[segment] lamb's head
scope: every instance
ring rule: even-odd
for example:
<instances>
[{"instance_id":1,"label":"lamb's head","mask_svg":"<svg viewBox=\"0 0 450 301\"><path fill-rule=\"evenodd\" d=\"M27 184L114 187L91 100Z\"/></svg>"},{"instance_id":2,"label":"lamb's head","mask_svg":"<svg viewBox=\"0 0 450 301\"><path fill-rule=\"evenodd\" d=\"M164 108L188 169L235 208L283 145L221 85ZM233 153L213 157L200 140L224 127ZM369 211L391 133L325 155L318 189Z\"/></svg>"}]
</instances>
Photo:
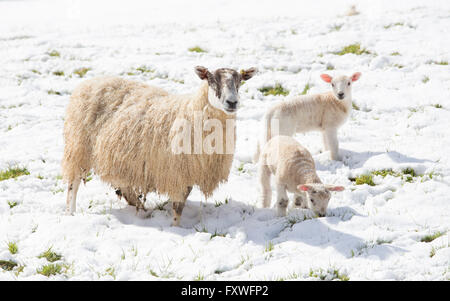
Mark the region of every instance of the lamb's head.
<instances>
[{"instance_id":1,"label":"lamb's head","mask_svg":"<svg viewBox=\"0 0 450 301\"><path fill-rule=\"evenodd\" d=\"M232 69L226 68L221 68L211 72L206 68L198 65L195 69L196 74L203 80L207 80L209 88L208 93L208 100L211 105L216 108L223 111L228 114L235 114L239 104L239 88L243 80L247 80L253 77L257 71L256 67L245 70L242 70L240 73Z\"/></svg>"},{"instance_id":2,"label":"lamb's head","mask_svg":"<svg viewBox=\"0 0 450 301\"><path fill-rule=\"evenodd\" d=\"M341 99L339 100L347 99L351 99L351 94L352 82L356 81L360 78L361 74L360 72L356 72L351 76L350 77L346 76L340 76L334 77L334 78L327 74L321 74L321 78L327 83L331 83L333 92L336 98Z\"/></svg>"},{"instance_id":3,"label":"lamb's head","mask_svg":"<svg viewBox=\"0 0 450 301\"><path fill-rule=\"evenodd\" d=\"M328 185L313 183L315 184L304 184L297 187L299 190L307 192L308 197L307 202L308 207L313 211L319 216L325 216L329 201L331 197L331 191L341 191L345 189L341 186Z\"/></svg>"}]
</instances>

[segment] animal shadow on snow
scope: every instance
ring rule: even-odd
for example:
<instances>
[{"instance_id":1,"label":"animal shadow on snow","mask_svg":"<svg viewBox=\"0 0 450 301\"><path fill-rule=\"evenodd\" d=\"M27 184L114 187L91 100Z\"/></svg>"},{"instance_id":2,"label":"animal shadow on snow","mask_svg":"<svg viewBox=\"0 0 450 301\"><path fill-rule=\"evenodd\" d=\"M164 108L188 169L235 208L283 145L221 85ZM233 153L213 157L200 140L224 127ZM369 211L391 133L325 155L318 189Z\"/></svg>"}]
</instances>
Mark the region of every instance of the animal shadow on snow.
<instances>
[{"instance_id":1,"label":"animal shadow on snow","mask_svg":"<svg viewBox=\"0 0 450 301\"><path fill-rule=\"evenodd\" d=\"M396 151L382 152L374 152L370 151L364 152L356 152L348 150L342 149L340 151L343 158L343 163L351 168L359 168L364 166L365 162L371 158L378 155L385 154L395 163L426 163L428 162L433 163L433 161L426 159L421 159L408 156L403 154Z\"/></svg>"},{"instance_id":2,"label":"animal shadow on snow","mask_svg":"<svg viewBox=\"0 0 450 301\"><path fill-rule=\"evenodd\" d=\"M120 209L112 209L110 213L116 217L123 224L154 228L160 231L176 234L182 236L194 235L198 232L209 233L212 237L229 237L255 243L265 247L271 242L275 245L287 241L298 241L313 246L326 248L332 247L338 252L348 257L351 256L351 250L360 248L368 244L365 240L355 235L332 229L350 220L355 216L364 217L350 207L329 208L325 217L316 219L311 210L292 208L286 217L277 217L275 209L269 208L260 208L231 199L227 203L215 204L210 202L202 203L188 199L181 218L181 227L171 227L171 206L168 202L162 210L154 208L147 211L147 218L137 216L135 208L130 206ZM395 251L387 247L382 253L385 258Z\"/></svg>"}]
</instances>

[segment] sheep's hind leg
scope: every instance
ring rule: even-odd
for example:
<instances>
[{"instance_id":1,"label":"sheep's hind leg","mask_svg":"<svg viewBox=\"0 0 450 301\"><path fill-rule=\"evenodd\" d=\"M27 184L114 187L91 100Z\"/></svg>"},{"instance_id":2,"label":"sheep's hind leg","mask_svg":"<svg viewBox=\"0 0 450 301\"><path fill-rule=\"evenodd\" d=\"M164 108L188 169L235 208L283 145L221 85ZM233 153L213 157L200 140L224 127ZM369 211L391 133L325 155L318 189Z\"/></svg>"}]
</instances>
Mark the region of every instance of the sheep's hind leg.
<instances>
[{"instance_id":1,"label":"sheep's hind leg","mask_svg":"<svg viewBox=\"0 0 450 301\"><path fill-rule=\"evenodd\" d=\"M185 203L193 187L189 186L186 191L183 197L183 200L173 200L172 203L173 217L172 226L179 226L180 224L181 215L185 205Z\"/></svg>"},{"instance_id":2,"label":"sheep's hind leg","mask_svg":"<svg viewBox=\"0 0 450 301\"><path fill-rule=\"evenodd\" d=\"M72 215L75 213L76 209L76 200L77 194L81 180L79 177L68 184L68 188L66 204L66 214L68 215Z\"/></svg>"}]
</instances>

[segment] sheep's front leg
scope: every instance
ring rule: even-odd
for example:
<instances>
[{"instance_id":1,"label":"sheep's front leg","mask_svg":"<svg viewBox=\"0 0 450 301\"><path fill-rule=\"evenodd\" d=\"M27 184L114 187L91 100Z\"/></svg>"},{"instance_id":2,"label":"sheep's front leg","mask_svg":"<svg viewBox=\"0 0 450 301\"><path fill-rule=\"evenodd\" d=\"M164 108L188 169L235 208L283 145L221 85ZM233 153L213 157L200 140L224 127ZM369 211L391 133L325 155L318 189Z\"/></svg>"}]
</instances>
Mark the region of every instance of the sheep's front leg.
<instances>
[{"instance_id":1,"label":"sheep's front leg","mask_svg":"<svg viewBox=\"0 0 450 301\"><path fill-rule=\"evenodd\" d=\"M259 175L260 189L261 195L260 197L263 208L265 208L270 207L270 206L272 195L270 184L271 173L267 165L262 162L262 160L261 159L259 166L258 171L259 169Z\"/></svg>"},{"instance_id":2,"label":"sheep's front leg","mask_svg":"<svg viewBox=\"0 0 450 301\"><path fill-rule=\"evenodd\" d=\"M277 211L277 215L280 216L284 216L286 215L286 211L288 204L288 198L285 185L283 184L277 184L277 205L276 203Z\"/></svg>"},{"instance_id":3,"label":"sheep's front leg","mask_svg":"<svg viewBox=\"0 0 450 301\"><path fill-rule=\"evenodd\" d=\"M76 200L77 194L81 180L81 178L78 178L68 184L68 189L66 203L66 214L68 215L72 215L75 213L76 209Z\"/></svg>"},{"instance_id":4,"label":"sheep's front leg","mask_svg":"<svg viewBox=\"0 0 450 301\"><path fill-rule=\"evenodd\" d=\"M181 215L185 205L185 203L192 189L192 188L190 185L186 190L182 200L174 200L172 201L172 205L173 217L172 226L179 226L180 224Z\"/></svg>"},{"instance_id":5,"label":"sheep's front leg","mask_svg":"<svg viewBox=\"0 0 450 301\"><path fill-rule=\"evenodd\" d=\"M339 144L337 136L337 129L333 129L327 129L324 134L326 138L325 138L327 142L329 149L331 153L331 159L334 160L340 160L339 155Z\"/></svg>"}]
</instances>

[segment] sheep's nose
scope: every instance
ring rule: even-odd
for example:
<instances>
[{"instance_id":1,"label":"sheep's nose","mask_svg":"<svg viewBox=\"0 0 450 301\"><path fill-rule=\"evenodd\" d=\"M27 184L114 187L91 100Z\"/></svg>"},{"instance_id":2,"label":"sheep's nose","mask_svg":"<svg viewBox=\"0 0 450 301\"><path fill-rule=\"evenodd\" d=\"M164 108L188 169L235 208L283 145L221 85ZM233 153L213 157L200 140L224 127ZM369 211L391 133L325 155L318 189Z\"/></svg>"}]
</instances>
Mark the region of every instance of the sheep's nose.
<instances>
[{"instance_id":1,"label":"sheep's nose","mask_svg":"<svg viewBox=\"0 0 450 301\"><path fill-rule=\"evenodd\" d=\"M232 108L236 108L237 101L233 101L227 100L226 102L229 107Z\"/></svg>"},{"instance_id":2,"label":"sheep's nose","mask_svg":"<svg viewBox=\"0 0 450 301\"><path fill-rule=\"evenodd\" d=\"M339 92L338 95L338 96L340 99L344 98L344 93L343 92Z\"/></svg>"}]
</instances>

